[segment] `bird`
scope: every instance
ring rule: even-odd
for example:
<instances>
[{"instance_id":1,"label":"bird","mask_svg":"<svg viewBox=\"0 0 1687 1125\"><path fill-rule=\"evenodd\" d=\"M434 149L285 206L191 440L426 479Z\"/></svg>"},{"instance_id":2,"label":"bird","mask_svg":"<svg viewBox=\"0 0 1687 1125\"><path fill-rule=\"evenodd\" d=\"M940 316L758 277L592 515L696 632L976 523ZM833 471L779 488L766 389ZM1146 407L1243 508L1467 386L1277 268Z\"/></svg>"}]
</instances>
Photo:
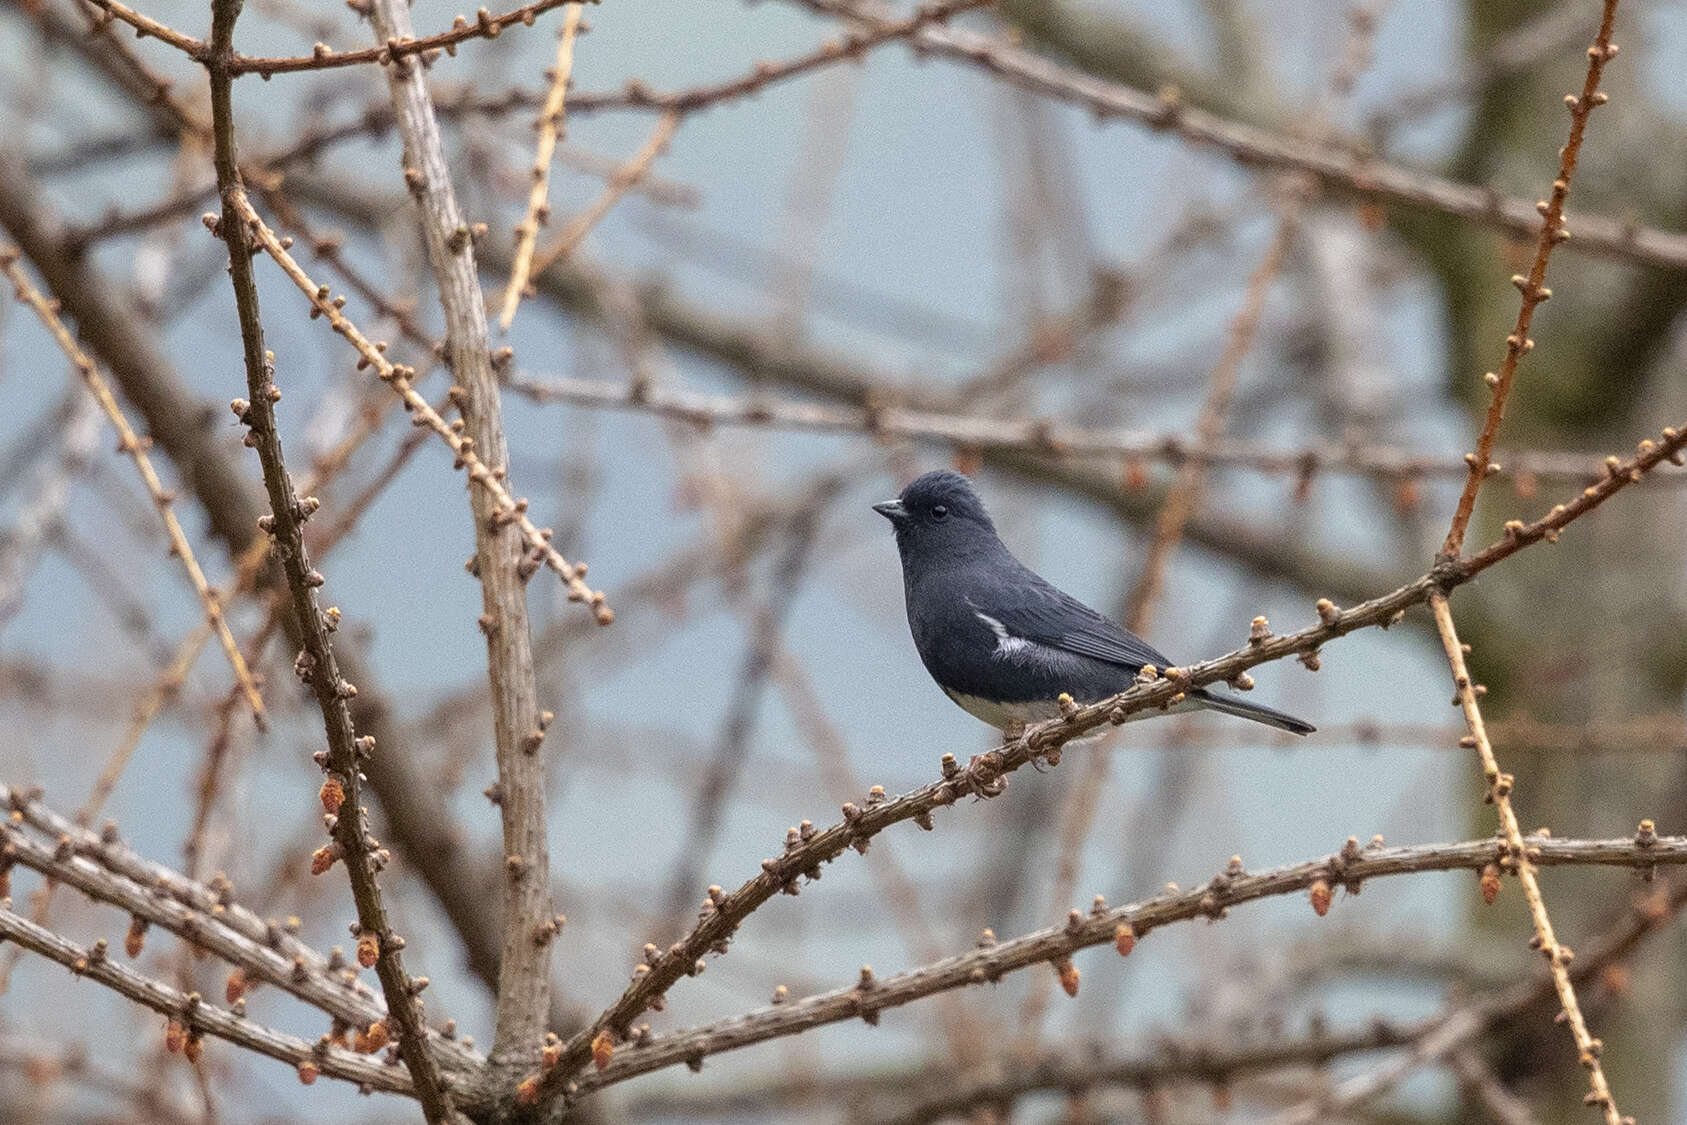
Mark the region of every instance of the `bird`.
<instances>
[{"instance_id":1,"label":"bird","mask_svg":"<svg viewBox=\"0 0 1687 1125\"><path fill-rule=\"evenodd\" d=\"M891 523L901 561L908 623L918 654L934 681L951 700L973 716L1012 735L1031 723L1060 717L1063 693L1079 704L1091 704L1127 690L1147 664L1165 670L1174 663L1145 640L1062 591L1019 562L1003 542L969 478L952 470L937 470L918 477L895 499L871 506ZM1205 709L1240 717L1299 735L1309 734L1316 728L1299 718L1207 688L1193 688L1167 711ZM1163 710L1133 712L1131 719L1155 717Z\"/></svg>"}]
</instances>

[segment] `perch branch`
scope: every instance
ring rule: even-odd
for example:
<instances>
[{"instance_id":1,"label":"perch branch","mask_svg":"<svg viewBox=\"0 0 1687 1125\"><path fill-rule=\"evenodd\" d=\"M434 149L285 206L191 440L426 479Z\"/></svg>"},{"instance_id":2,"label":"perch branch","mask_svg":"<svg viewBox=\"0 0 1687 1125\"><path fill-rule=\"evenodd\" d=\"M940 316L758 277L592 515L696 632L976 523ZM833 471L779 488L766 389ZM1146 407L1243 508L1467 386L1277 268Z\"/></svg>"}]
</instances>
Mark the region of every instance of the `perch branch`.
<instances>
[{"instance_id":1,"label":"perch branch","mask_svg":"<svg viewBox=\"0 0 1687 1125\"><path fill-rule=\"evenodd\" d=\"M1073 706L1065 717L1035 725L1019 737L961 767L951 757L942 763L943 778L891 800L875 789L864 807L848 804L842 822L790 842L784 854L764 861L762 873L716 901L689 935L644 967L618 1000L569 1040L557 1063L536 1077L538 1095L555 1096L590 1057L599 1036L624 1037L638 1016L657 1003L680 977L695 972L701 958L728 940L741 922L777 893L796 891L800 877L811 875L851 846L863 847L872 836L899 822L923 817L968 795L985 796L1002 792L1005 775L1035 760L1051 760L1068 741L1149 708L1170 706L1193 687L1231 680L1252 667L1288 656L1316 653L1325 643L1363 628L1391 625L1437 592L1444 594L1535 542L1556 539L1565 526L1591 511L1665 460L1679 459L1687 445L1687 432L1667 429L1661 443L1644 440L1635 456L1624 462L1611 461L1607 478L1531 524L1509 523L1503 538L1473 557L1439 563L1433 571L1389 593L1347 609L1320 602L1319 623L1287 635L1272 635L1263 619L1257 619L1246 646L1221 657L1140 682L1122 694L1087 706Z\"/></svg>"}]
</instances>

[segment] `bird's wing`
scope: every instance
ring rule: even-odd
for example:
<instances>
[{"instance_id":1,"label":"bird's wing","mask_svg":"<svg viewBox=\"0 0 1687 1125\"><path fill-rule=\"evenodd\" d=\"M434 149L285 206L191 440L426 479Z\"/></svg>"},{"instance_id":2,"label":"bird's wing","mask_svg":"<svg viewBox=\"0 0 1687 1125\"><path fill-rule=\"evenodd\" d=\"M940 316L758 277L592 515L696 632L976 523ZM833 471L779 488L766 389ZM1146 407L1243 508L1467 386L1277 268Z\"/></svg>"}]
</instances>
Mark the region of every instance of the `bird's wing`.
<instances>
[{"instance_id":1,"label":"bird's wing","mask_svg":"<svg viewBox=\"0 0 1687 1125\"><path fill-rule=\"evenodd\" d=\"M1164 669L1172 662L1147 642L1026 570L1022 580L992 592L988 609L975 605L978 614L989 618L1011 637L1137 671L1148 663Z\"/></svg>"}]
</instances>

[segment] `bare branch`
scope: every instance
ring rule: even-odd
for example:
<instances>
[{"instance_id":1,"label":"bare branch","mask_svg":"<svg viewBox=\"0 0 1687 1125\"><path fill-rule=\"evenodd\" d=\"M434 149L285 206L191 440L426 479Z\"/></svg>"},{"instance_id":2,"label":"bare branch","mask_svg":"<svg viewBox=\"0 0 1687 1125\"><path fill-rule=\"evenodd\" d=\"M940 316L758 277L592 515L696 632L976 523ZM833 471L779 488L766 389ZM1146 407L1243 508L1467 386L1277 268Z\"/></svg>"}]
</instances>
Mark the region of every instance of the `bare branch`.
<instances>
[{"instance_id":1,"label":"bare branch","mask_svg":"<svg viewBox=\"0 0 1687 1125\"><path fill-rule=\"evenodd\" d=\"M515 372L504 379L507 388L537 401L593 408L633 410L704 426L733 426L928 441L970 453L1021 452L1062 459L1115 458L1128 463L1162 463L1175 468L1190 464L1299 477L1309 482L1324 474L1354 474L1386 482L1463 478L1468 468L1463 458L1420 453L1370 444L1318 444L1284 450L1253 441L1219 438L1209 443L1193 443L1183 433L1098 428L1067 424L1053 418L985 417L883 403L868 407L837 406L788 400L770 395L733 396L705 394L655 386L629 385L626 381L537 375ZM1586 485L1604 473L1598 457L1540 449L1501 451L1489 475L1511 477L1522 490L1548 481ZM1661 485L1687 484L1687 474L1664 471L1653 478Z\"/></svg>"},{"instance_id":2,"label":"bare branch","mask_svg":"<svg viewBox=\"0 0 1687 1125\"><path fill-rule=\"evenodd\" d=\"M385 71L398 129L403 141L403 175L418 209L446 325L445 352L467 435L447 434L471 479L483 486L469 490L477 550L470 570L480 579L494 726L504 864L499 886L501 937L493 1065L498 1079L513 1078L539 1058L550 1007L550 944L559 926L551 898L544 759L540 752L551 715L539 707L525 588L527 579L544 563L553 566L569 586L571 600L586 602L603 625L612 618L601 596L586 589L581 578L585 567L569 565L525 516L525 503L511 500L504 488L509 463L500 395L488 339L485 298L479 282L472 237L457 201L433 105L419 65L397 61ZM410 9L402 0L371 0L369 11L376 33L390 43L411 36ZM390 367L380 373L403 392L408 386ZM514 523L520 534L505 532Z\"/></svg>"},{"instance_id":3,"label":"bare branch","mask_svg":"<svg viewBox=\"0 0 1687 1125\"><path fill-rule=\"evenodd\" d=\"M458 1119L427 1041L415 984L402 965L403 939L391 929L375 875L383 854L367 827L361 776L374 747L372 738L357 736L348 702L357 692L341 675L330 637L339 622L339 610L320 608L315 591L325 581L312 567L303 540L303 525L317 505L313 498L299 498L288 473L275 420L274 404L282 396L273 379L275 358L265 350L252 258L252 235L236 152L232 75L227 71L241 0L214 0L211 49L205 61L210 83L217 178L223 205L219 231L228 248L231 275L242 338L249 401L236 399L232 406L261 462L271 513L260 528L268 534L284 575L302 649L294 668L311 688L320 709L329 745L319 760L327 777L320 795L330 821L331 843L318 851L312 869L324 870L336 860L344 860L359 918L359 963L376 968L392 1020L397 1023L399 1049L430 1125Z\"/></svg>"},{"instance_id":4,"label":"bare branch","mask_svg":"<svg viewBox=\"0 0 1687 1125\"><path fill-rule=\"evenodd\" d=\"M1487 476L1496 438L1521 358L1535 346L1528 334L1536 308L1553 294L1545 285L1548 265L1554 248L1569 238L1563 211L1592 109L1607 102L1607 95L1598 89L1605 65L1616 55L1618 48L1611 40L1618 0L1605 0L1598 35L1587 51L1588 64L1581 95L1565 97L1572 121L1567 142L1560 150L1560 164L1548 198L1537 205L1541 216L1537 233L1535 254L1527 276L1517 275L1511 279L1522 295L1514 329L1506 338L1506 352L1497 373L1489 372L1483 377L1491 389L1491 399L1474 453L1467 455L1468 475L1440 555L1452 558L1460 553L1480 488Z\"/></svg>"},{"instance_id":5,"label":"bare branch","mask_svg":"<svg viewBox=\"0 0 1687 1125\"><path fill-rule=\"evenodd\" d=\"M536 122L537 137L534 160L530 174L532 181L525 215L517 226L513 263L506 286L499 318L500 331L509 330L529 280L534 248L540 225L549 217L548 190L551 164L563 126L567 91L572 73L574 46L581 20L582 5L575 5L566 11L544 105Z\"/></svg>"},{"instance_id":6,"label":"bare branch","mask_svg":"<svg viewBox=\"0 0 1687 1125\"><path fill-rule=\"evenodd\" d=\"M709 1026L641 1039L614 1053L607 1063L575 1079L575 1092L584 1093L671 1065L696 1062L705 1056L855 1018L876 1022L879 1013L937 993L990 983L1010 972L1055 961L1093 946L1114 945L1126 953L1154 928L1200 918L1219 919L1234 905L1304 891L1321 882L1358 888L1365 880L1424 871L1479 870L1500 857L1504 846L1491 838L1454 844L1401 847L1363 846L1351 838L1339 854L1252 874L1235 864L1201 886L1113 909L1075 910L1064 925L1053 926L887 977L875 978L865 969L858 984L758 1010ZM1595 841L1528 837L1542 865L1602 865L1650 869L1658 864L1687 865L1687 837L1651 837Z\"/></svg>"},{"instance_id":7,"label":"bare branch","mask_svg":"<svg viewBox=\"0 0 1687 1125\"><path fill-rule=\"evenodd\" d=\"M52 842L37 840L18 827L0 826L0 863L18 863L73 888L93 900L114 906L148 925L155 925L241 969L249 984L268 983L361 1030L388 1015L348 967L338 968L274 920L263 920L233 900L228 891L214 889L137 855L120 842L113 826L97 835L55 814L30 793L0 787L0 802ZM471 1070L485 1063L482 1058L461 1044L431 1034L435 1050L458 1068Z\"/></svg>"},{"instance_id":8,"label":"bare branch","mask_svg":"<svg viewBox=\"0 0 1687 1125\"><path fill-rule=\"evenodd\" d=\"M1437 210L1531 238L1539 232L1539 216L1533 202L1377 161L1349 147L1315 144L1233 121L1183 104L1173 91L1164 97L1092 77L994 37L955 28L927 27L909 40L914 50L966 62L1021 88L1083 107L1100 118L1124 118L1222 152L1246 167L1299 171L1312 174L1321 184L1359 197ZM1639 227L1617 220L1590 215L1578 217L1574 247L1591 253L1677 269L1687 268L1687 235ZM869 7L854 0L796 0L812 10L841 16L872 29L887 22L880 6ZM582 95L575 104L582 112L591 103Z\"/></svg>"},{"instance_id":9,"label":"bare branch","mask_svg":"<svg viewBox=\"0 0 1687 1125\"><path fill-rule=\"evenodd\" d=\"M78 977L95 981L144 1006L171 1018L192 1034L208 1034L254 1052L292 1064L307 1083L320 1073L378 1090L414 1096L409 1079L402 1071L384 1064L381 1060L328 1045L325 1040L316 1044L259 1025L241 1015L205 1002L198 993L185 993L109 959L104 939L86 950L9 910L9 900L0 900L0 940L8 940L71 969Z\"/></svg>"},{"instance_id":10,"label":"bare branch","mask_svg":"<svg viewBox=\"0 0 1687 1125\"><path fill-rule=\"evenodd\" d=\"M532 273L541 273L553 263L569 256L590 232L629 191L645 178L657 157L664 152L680 121L679 113L671 111L662 116L642 147L628 162L615 170L599 197L571 221L554 243L536 256L532 264Z\"/></svg>"},{"instance_id":11,"label":"bare branch","mask_svg":"<svg viewBox=\"0 0 1687 1125\"><path fill-rule=\"evenodd\" d=\"M78 345L47 298L31 282L18 264L18 250L0 245L0 271L15 285L17 299L29 305L71 362L119 437L118 449L130 457L163 524L170 543L171 554L180 559L212 631L216 635L259 729L267 727L264 703L253 676L226 621L219 596L210 586L173 508L174 495L164 487L147 453L152 441L136 434L95 362Z\"/></svg>"}]
</instances>

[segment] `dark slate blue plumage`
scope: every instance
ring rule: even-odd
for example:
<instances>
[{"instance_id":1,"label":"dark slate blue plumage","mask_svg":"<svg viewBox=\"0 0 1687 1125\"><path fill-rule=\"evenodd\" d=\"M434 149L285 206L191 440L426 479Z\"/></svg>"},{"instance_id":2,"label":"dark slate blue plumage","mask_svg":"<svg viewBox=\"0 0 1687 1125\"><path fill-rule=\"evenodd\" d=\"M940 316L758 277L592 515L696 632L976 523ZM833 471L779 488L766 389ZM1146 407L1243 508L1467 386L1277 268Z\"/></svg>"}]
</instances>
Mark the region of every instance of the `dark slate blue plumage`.
<instances>
[{"instance_id":1,"label":"dark slate blue plumage","mask_svg":"<svg viewBox=\"0 0 1687 1125\"><path fill-rule=\"evenodd\" d=\"M966 477L950 470L928 473L910 484L897 500L873 506L892 523L902 563L908 620L919 656L940 688L964 709L997 727L1058 716L1057 696L1067 692L1079 703L1093 702L1124 691L1144 664L1165 668L1174 663L1145 641L1056 588L1018 562L1000 540L989 517ZM1315 729L1297 718L1211 690L1190 691L1187 706L1223 711L1302 735ZM1142 719L1162 713L1138 712Z\"/></svg>"}]
</instances>

